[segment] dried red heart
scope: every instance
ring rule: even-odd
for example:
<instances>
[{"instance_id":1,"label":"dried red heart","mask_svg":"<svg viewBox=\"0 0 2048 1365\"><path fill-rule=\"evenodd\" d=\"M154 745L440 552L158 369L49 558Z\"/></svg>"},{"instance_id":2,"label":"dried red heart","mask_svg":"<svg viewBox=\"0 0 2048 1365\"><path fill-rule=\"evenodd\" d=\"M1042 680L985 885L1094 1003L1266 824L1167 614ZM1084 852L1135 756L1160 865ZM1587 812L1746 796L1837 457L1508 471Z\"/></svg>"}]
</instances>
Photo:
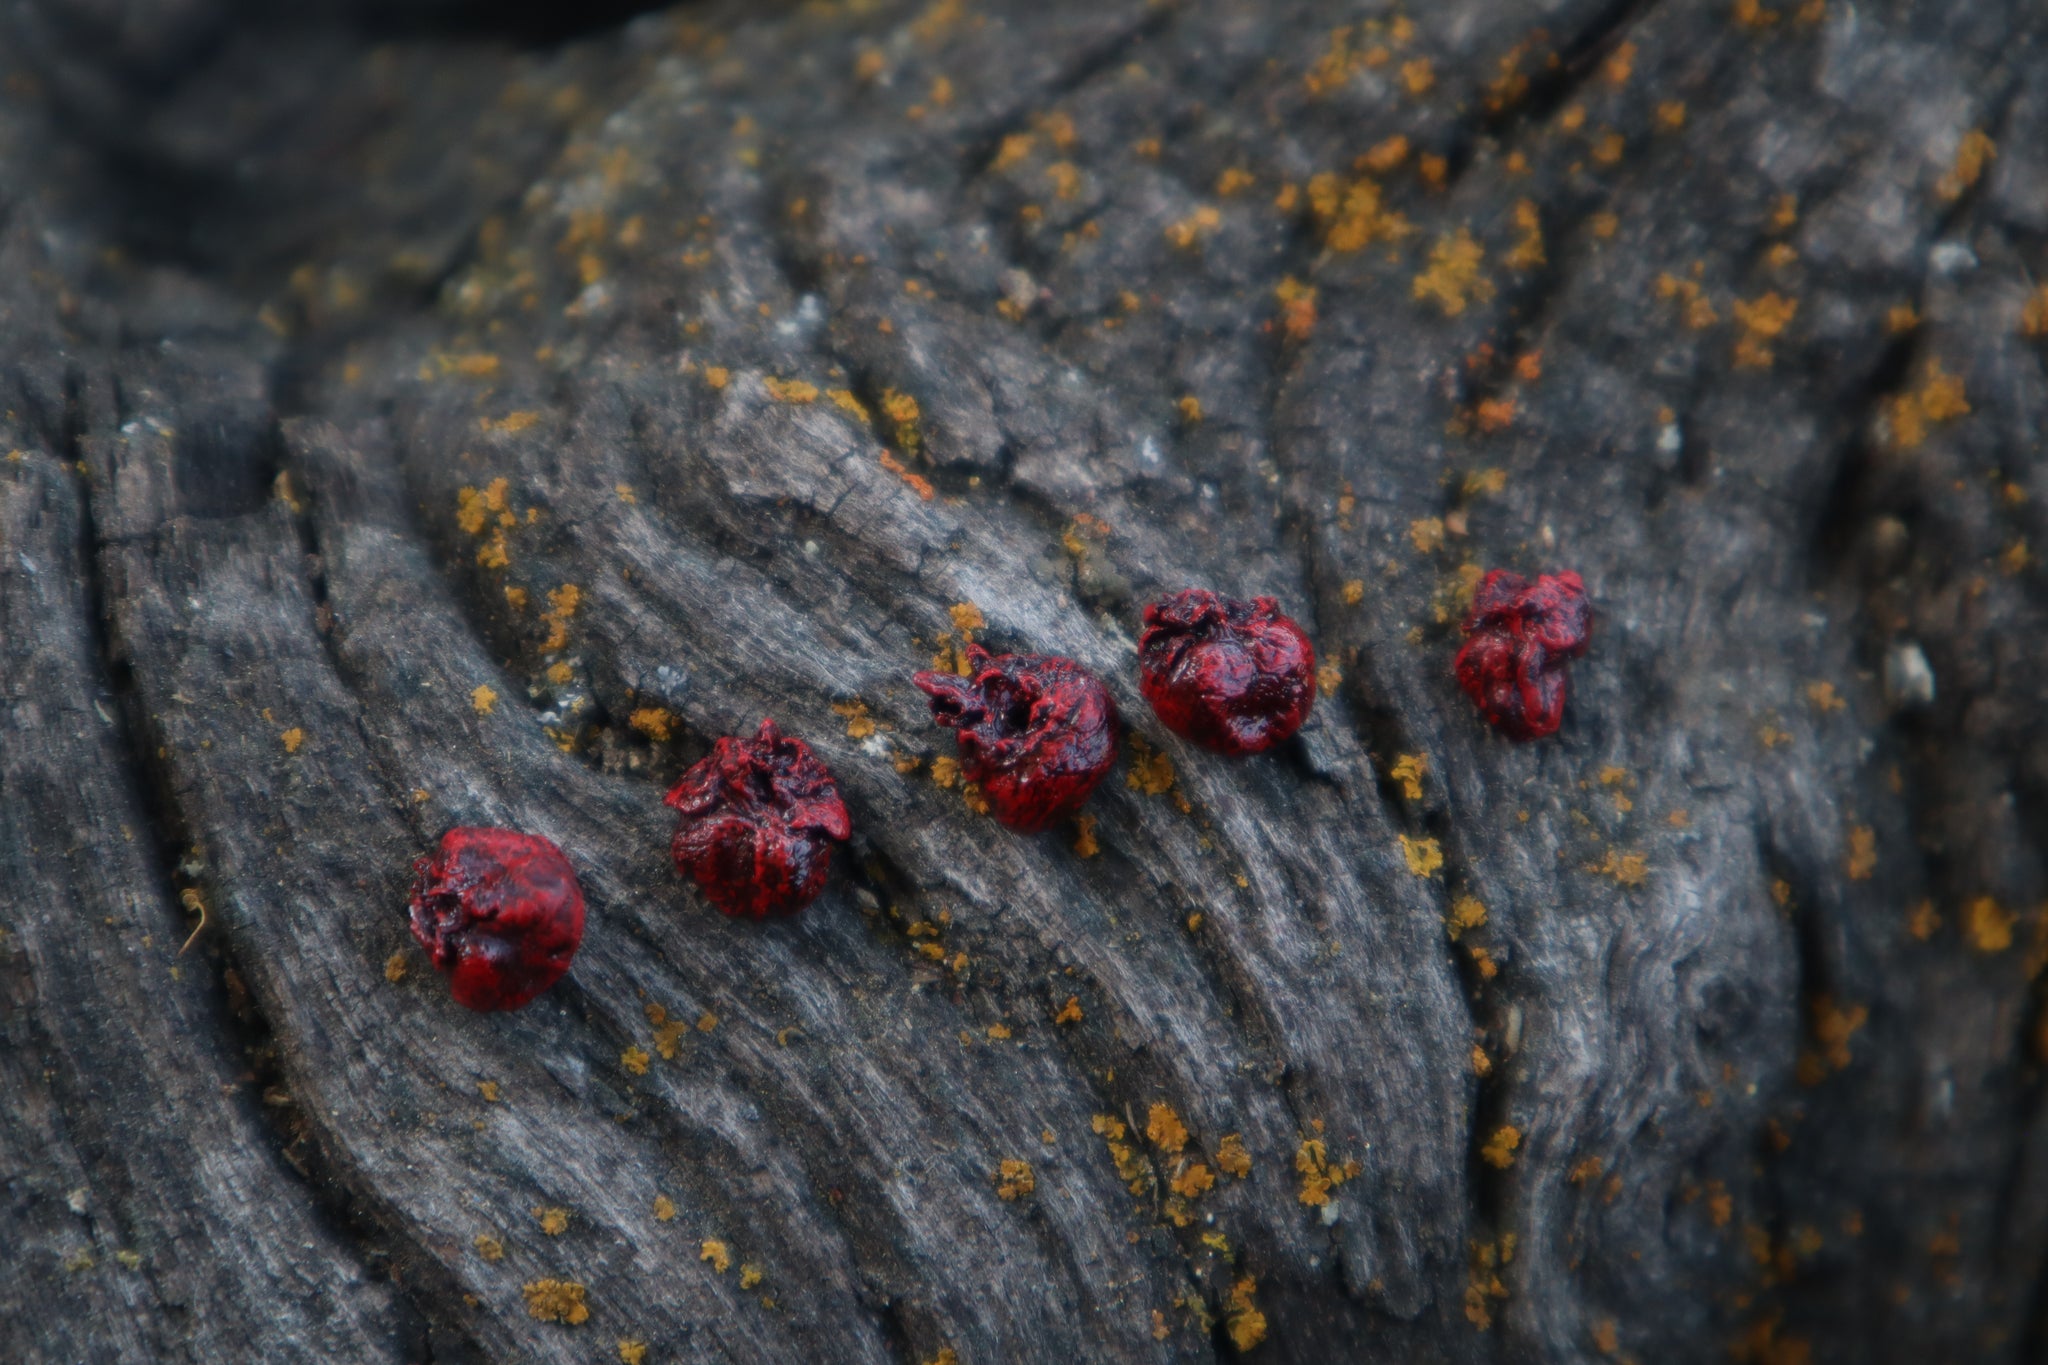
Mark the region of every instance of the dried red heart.
<instances>
[{"instance_id":1,"label":"dried red heart","mask_svg":"<svg viewBox=\"0 0 2048 1365\"><path fill-rule=\"evenodd\" d=\"M1592 615L1580 575L1572 571L1538 577L1533 584L1510 571L1493 570L1482 579L1462 628L1469 638L1455 660L1457 679L1488 721L1512 739L1527 740L1555 734L1561 724L1567 693L1566 663L1586 652Z\"/></svg>"},{"instance_id":2,"label":"dried red heart","mask_svg":"<svg viewBox=\"0 0 2048 1365\"><path fill-rule=\"evenodd\" d=\"M1259 753L1295 734L1310 713L1316 690L1314 649L1306 634L1267 596L1244 602L1201 589L1188 589L1146 607L1139 648L1141 690L1164 725L1183 737L1226 755Z\"/></svg>"},{"instance_id":3,"label":"dried red heart","mask_svg":"<svg viewBox=\"0 0 2048 1365\"><path fill-rule=\"evenodd\" d=\"M955 731L963 776L980 787L993 815L1006 826L1028 834L1042 830L1079 808L1113 766L1118 725L1115 703L1101 683L1073 660L1055 656L1020 654L993 655L976 643L965 647L971 676L929 671L916 673L913 683L930 697L935 722Z\"/></svg>"},{"instance_id":4,"label":"dried red heart","mask_svg":"<svg viewBox=\"0 0 2048 1365\"><path fill-rule=\"evenodd\" d=\"M500 828L456 827L443 834L437 854L417 860L410 904L410 929L438 970L449 976L452 993L458 1003L479 1011L520 1009L567 973L583 934L585 905L574 871L557 846L543 837Z\"/></svg>"},{"instance_id":5,"label":"dried red heart","mask_svg":"<svg viewBox=\"0 0 2048 1365\"><path fill-rule=\"evenodd\" d=\"M772 720L763 719L754 738L721 737L710 754L686 771L665 800L681 814L671 848L678 871L694 880L718 909L730 916L759 918L796 912L816 898L826 886L833 846L850 838L851 820L831 773L802 740L782 735Z\"/></svg>"}]
</instances>

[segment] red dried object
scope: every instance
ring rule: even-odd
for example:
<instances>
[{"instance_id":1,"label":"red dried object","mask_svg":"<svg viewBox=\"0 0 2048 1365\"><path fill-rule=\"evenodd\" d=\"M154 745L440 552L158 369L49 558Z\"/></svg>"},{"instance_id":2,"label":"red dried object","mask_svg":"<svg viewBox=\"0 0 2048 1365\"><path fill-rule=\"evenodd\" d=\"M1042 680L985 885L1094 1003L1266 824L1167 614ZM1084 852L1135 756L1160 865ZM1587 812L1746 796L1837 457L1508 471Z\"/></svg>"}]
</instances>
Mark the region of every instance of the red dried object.
<instances>
[{"instance_id":1,"label":"red dried object","mask_svg":"<svg viewBox=\"0 0 2048 1365\"><path fill-rule=\"evenodd\" d=\"M1539 576L1532 584L1513 572L1493 570L1482 579L1462 627L1468 638L1454 662L1458 680L1488 721L1514 740L1528 740L1551 735L1560 728L1567 694L1566 663L1586 652L1592 613L1578 572Z\"/></svg>"},{"instance_id":2,"label":"red dried object","mask_svg":"<svg viewBox=\"0 0 2048 1365\"><path fill-rule=\"evenodd\" d=\"M929 671L915 673L913 683L930 697L934 720L942 727L955 729L963 776L979 785L996 820L1017 831L1035 834L1079 808L1109 771L1115 760L1118 720L1115 703L1101 683L1071 658L1026 654L993 655L976 643L965 647L971 676Z\"/></svg>"},{"instance_id":3,"label":"red dried object","mask_svg":"<svg viewBox=\"0 0 2048 1365\"><path fill-rule=\"evenodd\" d=\"M1147 606L1139 645L1141 690L1163 724L1181 736L1222 754L1237 755L1260 753L1294 734L1309 716L1316 692L1314 648L1305 633L1266 596L1244 601L1200 589L1189 589Z\"/></svg>"},{"instance_id":4,"label":"red dried object","mask_svg":"<svg viewBox=\"0 0 2048 1365\"><path fill-rule=\"evenodd\" d=\"M783 736L772 720L763 719L754 738L721 737L710 755L688 769L664 800L681 814L671 846L678 872L693 879L718 909L730 916L760 918L799 911L822 893L828 878L833 844L850 838L851 820L831 773L801 739Z\"/></svg>"},{"instance_id":5,"label":"red dried object","mask_svg":"<svg viewBox=\"0 0 2048 1365\"><path fill-rule=\"evenodd\" d=\"M449 976L453 997L467 1008L483 1011L519 1009L549 988L568 971L584 932L585 904L573 869L558 847L546 838L500 828L456 827L443 834L437 854L417 859L410 903L410 929L438 970Z\"/></svg>"}]
</instances>

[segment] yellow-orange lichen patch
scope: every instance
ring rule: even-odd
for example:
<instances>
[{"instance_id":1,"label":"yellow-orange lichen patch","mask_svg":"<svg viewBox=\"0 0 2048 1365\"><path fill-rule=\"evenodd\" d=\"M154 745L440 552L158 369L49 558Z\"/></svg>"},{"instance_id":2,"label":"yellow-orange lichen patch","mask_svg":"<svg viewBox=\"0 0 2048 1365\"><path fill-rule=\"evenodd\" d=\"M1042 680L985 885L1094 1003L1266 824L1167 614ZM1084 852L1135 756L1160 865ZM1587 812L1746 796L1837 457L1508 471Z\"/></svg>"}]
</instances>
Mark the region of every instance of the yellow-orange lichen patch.
<instances>
[{"instance_id":1,"label":"yellow-orange lichen patch","mask_svg":"<svg viewBox=\"0 0 2048 1365\"><path fill-rule=\"evenodd\" d=\"M1900 452L1915 449L1925 440L1930 426L1954 420L1971 412L1962 379L1945 371L1938 358L1930 359L1924 380L1918 390L1897 395L1885 405L1885 416L1891 445Z\"/></svg>"},{"instance_id":2,"label":"yellow-orange lichen patch","mask_svg":"<svg viewBox=\"0 0 2048 1365\"><path fill-rule=\"evenodd\" d=\"M2032 339L2048 338L2048 284L2043 284L2035 289L2028 297L2021 309L2020 331L2023 336Z\"/></svg>"},{"instance_id":3,"label":"yellow-orange lichen patch","mask_svg":"<svg viewBox=\"0 0 2048 1365\"><path fill-rule=\"evenodd\" d=\"M1293 342L1306 341L1313 333L1318 319L1316 287L1303 284L1289 275L1275 289L1275 296L1280 305L1279 321L1284 339Z\"/></svg>"},{"instance_id":4,"label":"yellow-orange lichen patch","mask_svg":"<svg viewBox=\"0 0 2048 1365\"><path fill-rule=\"evenodd\" d=\"M560 1207L542 1207L534 1209L534 1213L540 1223L542 1232L550 1236L558 1236L567 1229L569 1221L568 1211Z\"/></svg>"},{"instance_id":5,"label":"yellow-orange lichen patch","mask_svg":"<svg viewBox=\"0 0 2048 1365\"><path fill-rule=\"evenodd\" d=\"M1924 899L1910 907L1907 918L1907 931L1916 941L1925 942L1937 932L1942 922L1932 900Z\"/></svg>"},{"instance_id":6,"label":"yellow-orange lichen patch","mask_svg":"<svg viewBox=\"0 0 2048 1365\"><path fill-rule=\"evenodd\" d=\"M630 728L657 743L666 743L672 736L675 718L667 708L657 706L637 708L629 714L628 723Z\"/></svg>"},{"instance_id":7,"label":"yellow-orange lichen patch","mask_svg":"<svg viewBox=\"0 0 2048 1365\"><path fill-rule=\"evenodd\" d=\"M1325 245L1335 252L1354 253L1375 242L1397 242L1414 231L1404 216L1385 208L1379 183L1363 176L1349 181L1337 174L1326 171L1311 178L1307 192L1312 213L1323 228Z\"/></svg>"},{"instance_id":8,"label":"yellow-orange lichen patch","mask_svg":"<svg viewBox=\"0 0 2048 1365\"><path fill-rule=\"evenodd\" d=\"M1429 768L1427 756L1422 754L1400 754L1389 770L1389 777L1399 785L1406 799L1412 801L1420 800L1423 795L1422 780Z\"/></svg>"},{"instance_id":9,"label":"yellow-orange lichen patch","mask_svg":"<svg viewBox=\"0 0 2048 1365\"><path fill-rule=\"evenodd\" d=\"M408 973L409 967L404 950L395 952L388 958L384 968L384 974L386 981L395 984L402 981Z\"/></svg>"},{"instance_id":10,"label":"yellow-orange lichen patch","mask_svg":"<svg viewBox=\"0 0 2048 1365\"><path fill-rule=\"evenodd\" d=\"M1232 1343L1239 1352L1248 1351L1264 1340L1268 1330L1267 1319L1255 1303L1256 1280L1248 1276L1235 1282L1225 1306L1225 1326Z\"/></svg>"},{"instance_id":11,"label":"yellow-orange lichen patch","mask_svg":"<svg viewBox=\"0 0 2048 1365\"><path fill-rule=\"evenodd\" d=\"M1215 1185L1215 1176L1206 1164L1199 1161L1190 1161L1182 1164L1169 1180L1169 1188L1184 1199L1196 1199Z\"/></svg>"},{"instance_id":12,"label":"yellow-orange lichen patch","mask_svg":"<svg viewBox=\"0 0 2048 1365\"><path fill-rule=\"evenodd\" d=\"M1462 895L1454 899L1450 912L1446 919L1447 936L1453 941L1459 940L1464 933L1483 927L1488 921L1488 912L1486 906L1476 898L1469 895Z\"/></svg>"},{"instance_id":13,"label":"yellow-orange lichen patch","mask_svg":"<svg viewBox=\"0 0 2048 1365\"><path fill-rule=\"evenodd\" d=\"M1534 270L1546 264L1546 257L1539 210L1534 200L1523 198L1515 204L1513 212L1515 225L1520 236L1503 258L1508 268L1520 271Z\"/></svg>"},{"instance_id":14,"label":"yellow-orange lichen patch","mask_svg":"<svg viewBox=\"0 0 2048 1365\"><path fill-rule=\"evenodd\" d=\"M665 1195L658 1195L653 1202L652 1212L656 1220L662 1222L670 1222L675 1218L677 1210L673 1200Z\"/></svg>"},{"instance_id":15,"label":"yellow-orange lichen patch","mask_svg":"<svg viewBox=\"0 0 2048 1365\"><path fill-rule=\"evenodd\" d=\"M1647 860L1642 853L1624 853L1616 849L1609 849L1604 861L1591 869L1598 874L1612 877L1620 886L1632 888L1640 885L1647 879L1648 867Z\"/></svg>"},{"instance_id":16,"label":"yellow-orange lichen patch","mask_svg":"<svg viewBox=\"0 0 2048 1365\"><path fill-rule=\"evenodd\" d=\"M1409 526L1409 537L1416 550L1425 554L1434 552L1443 545L1447 526L1439 517L1428 517L1415 520Z\"/></svg>"},{"instance_id":17,"label":"yellow-orange lichen patch","mask_svg":"<svg viewBox=\"0 0 2048 1365\"><path fill-rule=\"evenodd\" d=\"M1165 234L1169 242L1177 248L1185 250L1194 248L1201 239L1217 230L1221 225L1221 214L1214 206L1202 205L1185 217L1167 226Z\"/></svg>"},{"instance_id":18,"label":"yellow-orange lichen patch","mask_svg":"<svg viewBox=\"0 0 2048 1365\"><path fill-rule=\"evenodd\" d=\"M2003 951L2012 945L2017 915L2002 907L1993 897L1981 896L1973 899L1965 906L1963 921L1965 934L1972 947L1980 953L1991 954Z\"/></svg>"},{"instance_id":19,"label":"yellow-orange lichen patch","mask_svg":"<svg viewBox=\"0 0 2048 1365\"><path fill-rule=\"evenodd\" d=\"M1100 847L1095 834L1097 820L1095 816L1084 813L1076 818L1076 835L1073 847L1077 856L1084 858L1092 858L1100 854Z\"/></svg>"},{"instance_id":20,"label":"yellow-orange lichen patch","mask_svg":"<svg viewBox=\"0 0 2048 1365\"><path fill-rule=\"evenodd\" d=\"M848 701L833 703L829 709L846 720L845 732L849 738L864 739L875 734L877 727L864 701L856 697Z\"/></svg>"},{"instance_id":21,"label":"yellow-orange lichen patch","mask_svg":"<svg viewBox=\"0 0 2048 1365\"><path fill-rule=\"evenodd\" d=\"M1189 1135L1185 1125L1171 1106L1163 1102L1155 1102L1149 1107L1146 1136L1159 1150L1170 1155L1179 1153L1185 1148Z\"/></svg>"},{"instance_id":22,"label":"yellow-orange lichen patch","mask_svg":"<svg viewBox=\"0 0 2048 1365\"><path fill-rule=\"evenodd\" d=\"M502 1240L493 1235L479 1233L473 1239L473 1246L481 1258L488 1262L497 1262L503 1260L506 1251Z\"/></svg>"},{"instance_id":23,"label":"yellow-orange lichen patch","mask_svg":"<svg viewBox=\"0 0 2048 1365\"><path fill-rule=\"evenodd\" d=\"M1142 737L1134 732L1130 737L1131 759L1126 776L1126 787L1150 795L1161 795L1171 790L1175 785L1176 775L1170 756L1162 751L1154 751Z\"/></svg>"},{"instance_id":24,"label":"yellow-orange lichen patch","mask_svg":"<svg viewBox=\"0 0 2048 1365\"><path fill-rule=\"evenodd\" d=\"M1357 165L1359 169L1368 170L1375 174L1384 175L1396 169L1409 156L1410 142L1406 136L1397 134L1379 142L1358 158Z\"/></svg>"},{"instance_id":25,"label":"yellow-orange lichen patch","mask_svg":"<svg viewBox=\"0 0 2048 1365\"><path fill-rule=\"evenodd\" d=\"M703 1239L700 1244L700 1262L710 1263L716 1273L723 1274L728 1270L733 1262L729 1245L721 1239Z\"/></svg>"},{"instance_id":26,"label":"yellow-orange lichen patch","mask_svg":"<svg viewBox=\"0 0 2048 1365\"><path fill-rule=\"evenodd\" d=\"M307 734L302 727L291 727L281 733L280 740L287 754L295 754L301 747Z\"/></svg>"},{"instance_id":27,"label":"yellow-orange lichen patch","mask_svg":"<svg viewBox=\"0 0 2048 1365\"><path fill-rule=\"evenodd\" d=\"M1848 852L1846 856L1846 873L1851 880L1868 880L1876 869L1878 858L1875 832L1870 826L1854 826L1848 832Z\"/></svg>"},{"instance_id":28,"label":"yellow-orange lichen patch","mask_svg":"<svg viewBox=\"0 0 2048 1365\"><path fill-rule=\"evenodd\" d=\"M1057 1025L1069 1025L1081 1022L1085 1016L1077 996L1070 996L1053 1016L1053 1022Z\"/></svg>"},{"instance_id":29,"label":"yellow-orange lichen patch","mask_svg":"<svg viewBox=\"0 0 2048 1365\"><path fill-rule=\"evenodd\" d=\"M1513 1163L1514 1153L1521 1144L1522 1134L1516 1126L1503 1124L1496 1129L1481 1148L1481 1158L1497 1169L1505 1169Z\"/></svg>"},{"instance_id":30,"label":"yellow-orange lichen patch","mask_svg":"<svg viewBox=\"0 0 2048 1365\"><path fill-rule=\"evenodd\" d=\"M1436 80L1433 64L1429 58L1416 58L1402 64L1399 73L1402 85L1411 97L1420 98L1435 86Z\"/></svg>"},{"instance_id":31,"label":"yellow-orange lichen patch","mask_svg":"<svg viewBox=\"0 0 2048 1365\"><path fill-rule=\"evenodd\" d=\"M1798 302L1770 291L1753 300L1735 300L1731 307L1741 331L1734 348L1734 362L1737 368L1768 368L1776 359L1772 344L1786 329L1797 313Z\"/></svg>"},{"instance_id":32,"label":"yellow-orange lichen patch","mask_svg":"<svg viewBox=\"0 0 2048 1365\"><path fill-rule=\"evenodd\" d=\"M528 1313L537 1320L578 1326L591 1316L586 1301L586 1286L578 1282L546 1278L522 1285L522 1290Z\"/></svg>"},{"instance_id":33,"label":"yellow-orange lichen patch","mask_svg":"<svg viewBox=\"0 0 2048 1365\"><path fill-rule=\"evenodd\" d=\"M1240 1135L1235 1133L1226 1135L1220 1140L1215 1155L1216 1164L1221 1169L1235 1178L1242 1179L1248 1175L1252 1166L1251 1157Z\"/></svg>"},{"instance_id":34,"label":"yellow-orange lichen patch","mask_svg":"<svg viewBox=\"0 0 2048 1365\"><path fill-rule=\"evenodd\" d=\"M1868 1009L1865 1005L1842 1006L1829 996L1819 996L1810 1003L1809 1014L1813 1034L1820 1051L1820 1056L1831 1069L1838 1070L1846 1068L1851 1062L1850 1039L1868 1021Z\"/></svg>"},{"instance_id":35,"label":"yellow-orange lichen patch","mask_svg":"<svg viewBox=\"0 0 2048 1365\"><path fill-rule=\"evenodd\" d=\"M1481 272L1485 250L1473 237L1468 229L1461 227L1453 234L1440 237L1432 248L1428 269L1414 278L1411 287L1411 295L1417 302L1433 301L1445 316L1459 316L1474 301L1483 301L1493 296L1494 286Z\"/></svg>"},{"instance_id":36,"label":"yellow-orange lichen patch","mask_svg":"<svg viewBox=\"0 0 2048 1365\"><path fill-rule=\"evenodd\" d=\"M816 385L800 380L785 380L770 376L763 379L764 388L777 401L805 406L816 401L820 392Z\"/></svg>"},{"instance_id":37,"label":"yellow-orange lichen patch","mask_svg":"<svg viewBox=\"0 0 2048 1365\"><path fill-rule=\"evenodd\" d=\"M623 1068L633 1075L646 1075L651 1059L650 1054L636 1046L630 1046L622 1051L620 1061Z\"/></svg>"},{"instance_id":38,"label":"yellow-orange lichen patch","mask_svg":"<svg viewBox=\"0 0 2048 1365\"><path fill-rule=\"evenodd\" d=\"M1309 1207L1321 1207L1330 1203L1330 1191L1359 1174L1361 1168L1355 1160L1334 1166L1329 1160L1326 1145L1321 1138L1304 1137L1297 1148L1295 1166L1300 1179L1300 1187L1297 1193L1298 1202Z\"/></svg>"},{"instance_id":39,"label":"yellow-orange lichen patch","mask_svg":"<svg viewBox=\"0 0 2048 1365\"><path fill-rule=\"evenodd\" d=\"M1937 196L1946 201L1953 201L1959 198L1981 178L1984 168L1997 155L1994 141L1983 130L1971 130L1960 140L1953 164L1937 182L1935 189Z\"/></svg>"},{"instance_id":40,"label":"yellow-orange lichen patch","mask_svg":"<svg viewBox=\"0 0 2048 1365\"><path fill-rule=\"evenodd\" d=\"M1411 838L1406 835L1399 835L1399 840L1404 860L1410 872L1417 877L1429 878L1442 869L1444 862L1439 842L1432 837Z\"/></svg>"},{"instance_id":41,"label":"yellow-orange lichen patch","mask_svg":"<svg viewBox=\"0 0 2048 1365\"><path fill-rule=\"evenodd\" d=\"M1035 1176L1030 1165L1022 1159L1007 1158L1000 1161L994 1177L998 1196L1007 1202L1031 1195L1035 1190Z\"/></svg>"},{"instance_id":42,"label":"yellow-orange lichen patch","mask_svg":"<svg viewBox=\"0 0 2048 1365\"><path fill-rule=\"evenodd\" d=\"M1818 711L1824 714L1846 709L1848 703L1840 695L1832 683L1827 681L1813 681L1806 686L1805 693L1810 704Z\"/></svg>"}]
</instances>

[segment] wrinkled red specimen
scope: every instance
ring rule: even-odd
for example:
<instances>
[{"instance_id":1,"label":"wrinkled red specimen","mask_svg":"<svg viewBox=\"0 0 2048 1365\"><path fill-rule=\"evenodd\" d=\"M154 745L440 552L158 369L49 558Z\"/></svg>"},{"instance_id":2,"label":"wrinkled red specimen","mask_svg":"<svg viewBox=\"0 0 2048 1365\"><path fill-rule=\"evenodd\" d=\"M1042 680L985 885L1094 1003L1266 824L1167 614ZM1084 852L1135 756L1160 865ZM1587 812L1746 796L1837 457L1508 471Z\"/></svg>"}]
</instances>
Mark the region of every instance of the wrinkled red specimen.
<instances>
[{"instance_id":1,"label":"wrinkled red specimen","mask_svg":"<svg viewBox=\"0 0 2048 1365\"><path fill-rule=\"evenodd\" d=\"M1468 639L1455 660L1457 679L1488 721L1514 740L1528 740L1551 735L1560 728L1567 694L1566 663L1586 652L1592 613L1578 572L1539 576L1533 584L1511 572L1494 569L1482 579L1462 627Z\"/></svg>"},{"instance_id":2,"label":"wrinkled red specimen","mask_svg":"<svg viewBox=\"0 0 2048 1365\"><path fill-rule=\"evenodd\" d=\"M992 813L1002 824L1024 833L1037 833L1078 809L1110 770L1115 758L1118 722L1115 704L1101 683L1073 660L1055 656L1020 654L993 655L977 644L966 646L971 676L929 671L915 673L913 683L930 697L935 722L955 731L963 777L980 785Z\"/></svg>"},{"instance_id":3,"label":"wrinkled red specimen","mask_svg":"<svg viewBox=\"0 0 2048 1365\"><path fill-rule=\"evenodd\" d=\"M519 1009L549 988L568 971L583 934L585 905L574 871L560 850L547 838L499 828L455 827L443 834L437 854L417 859L410 903L410 929L438 970L449 976L453 998L468 1008L483 1011Z\"/></svg>"},{"instance_id":4,"label":"wrinkled red specimen","mask_svg":"<svg viewBox=\"0 0 2048 1365\"><path fill-rule=\"evenodd\" d=\"M717 908L729 916L760 918L799 911L822 893L828 878L833 845L850 838L851 820L831 773L802 740L783 736L772 720L763 719L754 738L721 737L710 754L687 770L664 800L681 814L671 846L678 872L693 879Z\"/></svg>"},{"instance_id":5,"label":"wrinkled red specimen","mask_svg":"<svg viewBox=\"0 0 2048 1365\"><path fill-rule=\"evenodd\" d=\"M1244 602L1202 589L1188 589L1147 606L1139 645L1141 690L1163 724L1181 736L1220 753L1236 756L1261 752L1295 734L1310 713L1316 690L1314 649L1306 634L1266 596Z\"/></svg>"}]
</instances>

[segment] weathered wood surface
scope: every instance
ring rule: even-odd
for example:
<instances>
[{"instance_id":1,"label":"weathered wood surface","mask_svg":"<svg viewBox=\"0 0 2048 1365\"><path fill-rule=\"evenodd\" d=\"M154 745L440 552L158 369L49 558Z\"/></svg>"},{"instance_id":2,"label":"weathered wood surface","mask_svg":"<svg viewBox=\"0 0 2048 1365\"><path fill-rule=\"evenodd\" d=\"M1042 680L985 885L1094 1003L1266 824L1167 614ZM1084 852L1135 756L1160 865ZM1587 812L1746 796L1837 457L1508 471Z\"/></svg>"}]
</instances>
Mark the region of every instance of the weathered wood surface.
<instances>
[{"instance_id":1,"label":"weathered wood surface","mask_svg":"<svg viewBox=\"0 0 2048 1365\"><path fill-rule=\"evenodd\" d=\"M606 1360L933 1361L1217 1359L1308 1360L2025 1360L2047 1351L2048 1131L2040 1116L2048 794L2041 569L2048 238L2048 18L2033 5L1454 0L1408 10L1334 0L708 4L576 35L454 4L290 12L203 0L44 0L8 11L0 121L0 1070L0 1355L10 1360ZM974 604L990 644L1071 653L1103 673L1144 744L1095 800L1093 835L1009 836L932 778L949 747L906 678L957 639L954 605ZM767 715L807 737L840 776L859 829L831 893L793 924L728 923L674 878L661 791L709 742ZM591 926L571 978L517 1017L465 1014L411 946L401 912L411 859L450 823L510 823L554 837L583 871ZM1146 595L1188 581L1280 596L1338 669L1300 741L1268 760L1226 763L1162 734L1135 693L1130 645ZM1559 739L1516 748L1484 732L1448 675L1459 586L1492 564L1581 570L1601 614ZM584 1285L587 1322L536 1321L522 1285ZM1342 1179L1316 1204L1312 1138ZM1004 1198L1007 1160L1030 1163L1032 1190Z\"/></svg>"}]
</instances>

